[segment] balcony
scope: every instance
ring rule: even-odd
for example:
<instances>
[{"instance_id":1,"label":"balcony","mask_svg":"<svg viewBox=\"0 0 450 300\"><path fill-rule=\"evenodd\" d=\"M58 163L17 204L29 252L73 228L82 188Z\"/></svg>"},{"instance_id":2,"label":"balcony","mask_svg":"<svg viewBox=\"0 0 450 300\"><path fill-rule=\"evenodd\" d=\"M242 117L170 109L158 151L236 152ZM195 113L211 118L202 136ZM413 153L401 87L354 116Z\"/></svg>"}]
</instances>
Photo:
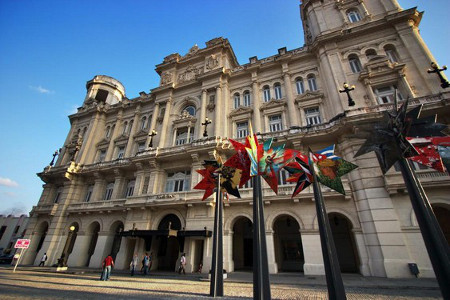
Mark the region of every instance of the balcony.
<instances>
[{"instance_id":1,"label":"balcony","mask_svg":"<svg viewBox=\"0 0 450 300\"><path fill-rule=\"evenodd\" d=\"M446 173L439 172L431 169L424 170L419 170L415 171L417 177L424 188L429 187L446 187L450 186L450 176ZM387 190L391 194L395 194L400 191L405 190L406 188L402 174L399 172L390 171L384 176Z\"/></svg>"}]
</instances>

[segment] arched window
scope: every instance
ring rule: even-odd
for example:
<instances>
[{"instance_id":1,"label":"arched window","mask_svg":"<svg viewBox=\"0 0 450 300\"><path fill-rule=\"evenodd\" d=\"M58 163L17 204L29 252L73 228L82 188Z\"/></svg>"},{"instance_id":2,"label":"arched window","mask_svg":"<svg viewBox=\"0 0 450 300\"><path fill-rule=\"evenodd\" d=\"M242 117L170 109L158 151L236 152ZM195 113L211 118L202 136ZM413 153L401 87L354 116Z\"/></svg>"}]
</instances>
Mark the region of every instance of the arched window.
<instances>
[{"instance_id":1,"label":"arched window","mask_svg":"<svg viewBox=\"0 0 450 300\"><path fill-rule=\"evenodd\" d=\"M317 89L317 85L315 76L313 74L309 74L311 75L308 75L308 82L309 90L312 91L316 91Z\"/></svg>"},{"instance_id":2,"label":"arched window","mask_svg":"<svg viewBox=\"0 0 450 300\"><path fill-rule=\"evenodd\" d=\"M235 93L234 96L234 108L238 108L240 105L240 95L239 93Z\"/></svg>"},{"instance_id":3,"label":"arched window","mask_svg":"<svg viewBox=\"0 0 450 300\"><path fill-rule=\"evenodd\" d=\"M361 72L362 69L361 64L358 57L357 56L352 54L348 57L349 61L349 64L351 69L353 73L357 73Z\"/></svg>"},{"instance_id":4,"label":"arched window","mask_svg":"<svg viewBox=\"0 0 450 300\"><path fill-rule=\"evenodd\" d=\"M377 55L376 51L373 49L369 49L365 51L365 54L368 60L369 60Z\"/></svg>"},{"instance_id":5,"label":"arched window","mask_svg":"<svg viewBox=\"0 0 450 300\"><path fill-rule=\"evenodd\" d=\"M270 92L270 87L266 85L266 86L263 87L263 97L265 102L271 101L270 100L271 97Z\"/></svg>"},{"instance_id":6,"label":"arched window","mask_svg":"<svg viewBox=\"0 0 450 300\"><path fill-rule=\"evenodd\" d=\"M398 62L398 56L395 47L392 45L386 45L384 48L386 55L391 63Z\"/></svg>"},{"instance_id":7,"label":"arched window","mask_svg":"<svg viewBox=\"0 0 450 300\"><path fill-rule=\"evenodd\" d=\"M354 23L360 21L361 19L361 17L359 13L356 9L352 9L347 11L347 16L350 23Z\"/></svg>"},{"instance_id":8,"label":"arched window","mask_svg":"<svg viewBox=\"0 0 450 300\"><path fill-rule=\"evenodd\" d=\"M300 77L296 79L296 82L297 94L303 94L305 90L304 91L304 86L303 79Z\"/></svg>"},{"instance_id":9,"label":"arched window","mask_svg":"<svg viewBox=\"0 0 450 300\"><path fill-rule=\"evenodd\" d=\"M140 127L141 130L145 130L147 126L147 120L146 116L145 116L141 118L141 122Z\"/></svg>"},{"instance_id":10,"label":"arched window","mask_svg":"<svg viewBox=\"0 0 450 300\"><path fill-rule=\"evenodd\" d=\"M248 106L247 107L251 105L251 101L250 92L248 91L244 91L243 96L244 106Z\"/></svg>"},{"instance_id":11,"label":"arched window","mask_svg":"<svg viewBox=\"0 0 450 300\"><path fill-rule=\"evenodd\" d=\"M282 98L282 94L281 87L280 83L275 83L274 86L275 97L276 99L280 99Z\"/></svg>"},{"instance_id":12,"label":"arched window","mask_svg":"<svg viewBox=\"0 0 450 300\"><path fill-rule=\"evenodd\" d=\"M189 115L194 116L196 115L196 108L192 105L188 105L190 106L186 106L183 110L184 111L186 111Z\"/></svg>"}]
</instances>

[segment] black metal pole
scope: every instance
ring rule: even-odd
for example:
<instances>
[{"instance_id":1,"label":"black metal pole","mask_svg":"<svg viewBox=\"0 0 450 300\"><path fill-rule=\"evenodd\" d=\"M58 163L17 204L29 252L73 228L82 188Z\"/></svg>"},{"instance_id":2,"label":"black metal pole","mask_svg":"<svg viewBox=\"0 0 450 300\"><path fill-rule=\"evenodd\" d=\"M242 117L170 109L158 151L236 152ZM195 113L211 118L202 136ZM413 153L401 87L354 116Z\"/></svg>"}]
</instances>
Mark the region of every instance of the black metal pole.
<instances>
[{"instance_id":1,"label":"black metal pole","mask_svg":"<svg viewBox=\"0 0 450 300\"><path fill-rule=\"evenodd\" d=\"M213 237L212 267L211 270L210 295L212 297L223 297L223 208L222 193L220 187L220 175L219 173L218 181L218 185L216 193L216 201L214 222Z\"/></svg>"},{"instance_id":2,"label":"black metal pole","mask_svg":"<svg viewBox=\"0 0 450 300\"><path fill-rule=\"evenodd\" d=\"M253 299L271 299L270 285L270 281L268 269L267 247L266 243L265 232L264 211L260 176L253 176Z\"/></svg>"},{"instance_id":3,"label":"black metal pole","mask_svg":"<svg viewBox=\"0 0 450 300\"><path fill-rule=\"evenodd\" d=\"M399 162L401 170L411 201L427 250L430 259L438 282L444 299L450 299L450 249L434 214L428 199L421 184L418 180L415 174L406 158L402 158Z\"/></svg>"},{"instance_id":4,"label":"black metal pole","mask_svg":"<svg viewBox=\"0 0 450 300\"><path fill-rule=\"evenodd\" d=\"M310 169L313 176L313 188L315 197L316 211L320 235L322 252L326 276L328 295L329 299L346 299L346 295L341 274L335 245L330 226L319 183L313 166L311 164Z\"/></svg>"}]
</instances>

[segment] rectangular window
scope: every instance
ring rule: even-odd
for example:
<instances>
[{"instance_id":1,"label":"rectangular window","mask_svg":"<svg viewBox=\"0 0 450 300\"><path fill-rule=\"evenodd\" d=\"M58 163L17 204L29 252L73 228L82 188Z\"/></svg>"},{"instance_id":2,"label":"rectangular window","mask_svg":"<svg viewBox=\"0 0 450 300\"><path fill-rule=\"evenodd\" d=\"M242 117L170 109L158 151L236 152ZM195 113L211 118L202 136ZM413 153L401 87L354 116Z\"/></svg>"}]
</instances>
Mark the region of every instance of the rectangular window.
<instances>
[{"instance_id":1,"label":"rectangular window","mask_svg":"<svg viewBox=\"0 0 450 300\"><path fill-rule=\"evenodd\" d=\"M243 138L247 136L248 134L248 122L241 122L243 123L238 123L236 124L237 128L237 138Z\"/></svg>"},{"instance_id":2,"label":"rectangular window","mask_svg":"<svg viewBox=\"0 0 450 300\"><path fill-rule=\"evenodd\" d=\"M377 100L379 104L392 103L394 102L394 98L395 92L394 86L388 86L384 87L380 87L373 90L377 98ZM403 98L400 92L398 90L397 92L398 100L403 100Z\"/></svg>"},{"instance_id":3,"label":"rectangular window","mask_svg":"<svg viewBox=\"0 0 450 300\"><path fill-rule=\"evenodd\" d=\"M140 142L139 144L138 142L137 149L137 153L144 152L145 150L145 142Z\"/></svg>"},{"instance_id":4,"label":"rectangular window","mask_svg":"<svg viewBox=\"0 0 450 300\"><path fill-rule=\"evenodd\" d=\"M112 197L114 187L114 183L108 183L106 187L104 200L110 200Z\"/></svg>"},{"instance_id":5,"label":"rectangular window","mask_svg":"<svg viewBox=\"0 0 450 300\"><path fill-rule=\"evenodd\" d=\"M320 124L321 122L320 112L318 107L313 107L315 108L311 108L305 109L305 113L306 117L307 125L313 125Z\"/></svg>"},{"instance_id":6,"label":"rectangular window","mask_svg":"<svg viewBox=\"0 0 450 300\"><path fill-rule=\"evenodd\" d=\"M265 102L269 102L271 97L270 94L270 90L269 88L265 88L263 91L264 100Z\"/></svg>"},{"instance_id":7,"label":"rectangular window","mask_svg":"<svg viewBox=\"0 0 450 300\"><path fill-rule=\"evenodd\" d=\"M250 94L251 93L247 92L245 93L244 94L244 106L248 106L246 107L250 106L251 102Z\"/></svg>"},{"instance_id":8,"label":"rectangular window","mask_svg":"<svg viewBox=\"0 0 450 300\"><path fill-rule=\"evenodd\" d=\"M106 100L108 96L108 91L100 89L97 92L96 97L95 95L95 100L102 101L102 102L106 102Z\"/></svg>"},{"instance_id":9,"label":"rectangular window","mask_svg":"<svg viewBox=\"0 0 450 300\"><path fill-rule=\"evenodd\" d=\"M133 180L130 180L127 185L126 194L125 192L125 197L129 197L133 196L134 192L135 182L134 178Z\"/></svg>"},{"instance_id":10,"label":"rectangular window","mask_svg":"<svg viewBox=\"0 0 450 300\"><path fill-rule=\"evenodd\" d=\"M177 131L177 137L175 143L175 145L181 145L192 142L194 138L194 133L192 129L191 130L189 134L189 139L187 129L182 129Z\"/></svg>"},{"instance_id":11,"label":"rectangular window","mask_svg":"<svg viewBox=\"0 0 450 300\"><path fill-rule=\"evenodd\" d=\"M251 178L244 184L243 188L252 188L253 186L253 179Z\"/></svg>"},{"instance_id":12,"label":"rectangular window","mask_svg":"<svg viewBox=\"0 0 450 300\"><path fill-rule=\"evenodd\" d=\"M148 176L147 175L144 179L142 190L142 194L147 194L147 189L148 191L150 177Z\"/></svg>"},{"instance_id":13,"label":"rectangular window","mask_svg":"<svg viewBox=\"0 0 450 300\"><path fill-rule=\"evenodd\" d=\"M118 153L117 157L118 159L122 159L124 156L125 151L125 147L123 146L119 146L118 149Z\"/></svg>"},{"instance_id":14,"label":"rectangular window","mask_svg":"<svg viewBox=\"0 0 450 300\"><path fill-rule=\"evenodd\" d=\"M85 197L85 202L89 202L91 199L91 198L93 191L94 185L89 185L87 189L87 191Z\"/></svg>"},{"instance_id":15,"label":"rectangular window","mask_svg":"<svg viewBox=\"0 0 450 300\"><path fill-rule=\"evenodd\" d=\"M98 162L102 162L105 161L106 153L106 149L101 149L100 151L99 149Z\"/></svg>"},{"instance_id":16,"label":"rectangular window","mask_svg":"<svg viewBox=\"0 0 450 300\"><path fill-rule=\"evenodd\" d=\"M296 83L297 92L299 95L304 93L304 87L303 80L297 80Z\"/></svg>"},{"instance_id":17,"label":"rectangular window","mask_svg":"<svg viewBox=\"0 0 450 300\"><path fill-rule=\"evenodd\" d=\"M289 172L284 169L283 169L281 170L280 170L278 178L278 183L279 185L283 185L292 184L289 182L287 182L287 179L290 177Z\"/></svg>"},{"instance_id":18,"label":"rectangular window","mask_svg":"<svg viewBox=\"0 0 450 300\"><path fill-rule=\"evenodd\" d=\"M62 194L63 189L64 188L61 187L57 188L56 193L54 200L54 202L55 204L59 202Z\"/></svg>"},{"instance_id":19,"label":"rectangular window","mask_svg":"<svg viewBox=\"0 0 450 300\"><path fill-rule=\"evenodd\" d=\"M273 116L269 116L269 126L270 132L282 131L282 120L281 115L275 115Z\"/></svg>"},{"instance_id":20,"label":"rectangular window","mask_svg":"<svg viewBox=\"0 0 450 300\"><path fill-rule=\"evenodd\" d=\"M7 226L2 226L0 230L0 239L1 241L2 237L4 234L7 228Z\"/></svg>"},{"instance_id":21,"label":"rectangular window","mask_svg":"<svg viewBox=\"0 0 450 300\"><path fill-rule=\"evenodd\" d=\"M190 190L190 182L191 176L190 171L185 171L183 172L173 173L169 173L167 179L165 191L168 193L173 192L177 192L186 191Z\"/></svg>"},{"instance_id":22,"label":"rectangular window","mask_svg":"<svg viewBox=\"0 0 450 300\"><path fill-rule=\"evenodd\" d=\"M16 226L14 231L14 235L15 233L16 235L19 230L20 226Z\"/></svg>"}]
</instances>

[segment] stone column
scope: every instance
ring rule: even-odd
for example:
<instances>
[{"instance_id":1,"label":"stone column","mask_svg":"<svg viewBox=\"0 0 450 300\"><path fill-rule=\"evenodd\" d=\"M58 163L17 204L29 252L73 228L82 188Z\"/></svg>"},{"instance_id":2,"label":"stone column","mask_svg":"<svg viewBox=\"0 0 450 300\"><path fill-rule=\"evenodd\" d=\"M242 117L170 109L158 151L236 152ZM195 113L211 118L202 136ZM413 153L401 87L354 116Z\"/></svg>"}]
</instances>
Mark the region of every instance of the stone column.
<instances>
[{"instance_id":1,"label":"stone column","mask_svg":"<svg viewBox=\"0 0 450 300\"><path fill-rule=\"evenodd\" d=\"M258 76L256 72L252 72L252 82L253 102L253 110L254 118L252 126L253 126L254 133L258 132L262 132L261 121L261 115L260 111L261 101L259 88L259 84L257 80Z\"/></svg>"},{"instance_id":2,"label":"stone column","mask_svg":"<svg viewBox=\"0 0 450 300\"><path fill-rule=\"evenodd\" d=\"M165 133L169 132L169 126L170 122L169 117L170 119L170 114L172 102L172 98L170 95L170 98L166 101L166 105L165 110L164 119L162 124L160 138L159 143L159 147L162 148L166 147L166 140L167 134Z\"/></svg>"},{"instance_id":3,"label":"stone column","mask_svg":"<svg viewBox=\"0 0 450 300\"><path fill-rule=\"evenodd\" d=\"M153 129L156 130L156 125L157 119L159 115L160 108L160 104L158 103L156 103L153 111L152 118L153 119L149 120L149 134L151 133ZM150 142L150 136L148 136L146 142L146 149L147 149ZM153 142L154 146L156 144L155 141L156 136L154 136L153 138Z\"/></svg>"},{"instance_id":4,"label":"stone column","mask_svg":"<svg viewBox=\"0 0 450 300\"><path fill-rule=\"evenodd\" d=\"M115 178L113 192L111 198L112 200L125 198L124 197L124 189L126 184L125 179L123 172L118 169L114 169Z\"/></svg>"},{"instance_id":5,"label":"stone column","mask_svg":"<svg viewBox=\"0 0 450 300\"><path fill-rule=\"evenodd\" d=\"M318 230L313 230L307 231L303 230L301 234L304 256L305 260L304 267L304 275L325 275L325 271L321 247L320 235Z\"/></svg>"},{"instance_id":6,"label":"stone column","mask_svg":"<svg viewBox=\"0 0 450 300\"><path fill-rule=\"evenodd\" d=\"M355 242L360 263L359 269L360 273L364 276L370 276L371 272L370 273L369 259L365 243L364 235L361 230L357 230L353 229L354 236L355 238Z\"/></svg>"},{"instance_id":7,"label":"stone column","mask_svg":"<svg viewBox=\"0 0 450 300\"><path fill-rule=\"evenodd\" d=\"M214 134L216 137L221 135L222 129L222 117L223 111L222 90L220 86L219 85L216 89L216 100L215 113L214 128Z\"/></svg>"},{"instance_id":8,"label":"stone column","mask_svg":"<svg viewBox=\"0 0 450 300\"><path fill-rule=\"evenodd\" d=\"M201 123L205 122L206 116L207 97L207 91L208 90L204 89L202 91L201 103L200 118L200 123ZM200 129L197 134L198 139L199 139L203 138L203 131Z\"/></svg>"},{"instance_id":9,"label":"stone column","mask_svg":"<svg viewBox=\"0 0 450 300\"><path fill-rule=\"evenodd\" d=\"M295 104L295 101L292 90L291 78L289 73L288 72L288 67L287 63L284 63L283 66L284 84L286 92L286 99L288 107L289 122L289 126L287 122L286 124L288 129L291 126L298 126L298 117L297 108Z\"/></svg>"},{"instance_id":10,"label":"stone column","mask_svg":"<svg viewBox=\"0 0 450 300\"><path fill-rule=\"evenodd\" d=\"M129 251L129 247L130 239L125 237L122 238L122 239L120 248L118 253L117 254L115 262L115 267L119 270L124 270L129 269L129 267L130 261L128 261Z\"/></svg>"},{"instance_id":11,"label":"stone column","mask_svg":"<svg viewBox=\"0 0 450 300\"><path fill-rule=\"evenodd\" d=\"M84 137L83 142L76 159L78 163L82 164L91 163L94 161L95 156L97 152L93 150L96 150L95 146L98 142L102 136L97 133L100 132L104 132L105 122L105 116L100 114L101 113L97 112L91 117L90 125Z\"/></svg>"},{"instance_id":12,"label":"stone column","mask_svg":"<svg viewBox=\"0 0 450 300\"><path fill-rule=\"evenodd\" d=\"M229 131L228 133L229 122L228 118L230 99L230 93L229 89L228 82L224 82L222 90L223 94L223 106L220 107L223 108L221 116L222 117L221 122L222 127L220 136L225 137L231 136Z\"/></svg>"},{"instance_id":13,"label":"stone column","mask_svg":"<svg viewBox=\"0 0 450 300\"><path fill-rule=\"evenodd\" d=\"M106 186L106 182L102 175L100 173L96 172L95 174L94 172L94 178L95 178L93 190L91 197L91 201L98 201L102 199Z\"/></svg>"},{"instance_id":14,"label":"stone column","mask_svg":"<svg viewBox=\"0 0 450 300\"><path fill-rule=\"evenodd\" d=\"M95 249L90 261L89 266L89 268L101 268L103 260L106 256L104 256L106 243L108 238L108 232L103 231L99 231L98 237Z\"/></svg>"},{"instance_id":15,"label":"stone column","mask_svg":"<svg viewBox=\"0 0 450 300\"><path fill-rule=\"evenodd\" d=\"M146 172L144 169L144 163L139 163L141 162L137 163L136 164L137 171L134 173L135 179L134 195L140 195L141 191L141 187L142 187Z\"/></svg>"},{"instance_id":16,"label":"stone column","mask_svg":"<svg viewBox=\"0 0 450 300\"><path fill-rule=\"evenodd\" d=\"M266 230L266 242L267 246L268 264L269 272L270 274L274 274L278 273L278 269L275 257L275 252L273 230Z\"/></svg>"},{"instance_id":17,"label":"stone column","mask_svg":"<svg viewBox=\"0 0 450 300\"><path fill-rule=\"evenodd\" d=\"M105 161L109 161L111 160L114 153L114 142L116 138L120 135L122 122L122 116L123 112L121 109L117 114L117 119L116 123L114 127L114 131L112 132L109 144L105 158Z\"/></svg>"},{"instance_id":18,"label":"stone column","mask_svg":"<svg viewBox=\"0 0 450 300\"><path fill-rule=\"evenodd\" d=\"M71 267L84 267L87 261L88 251L90 243L91 238L92 236L87 235L83 232L79 231L77 235L73 250L67 262L67 265Z\"/></svg>"},{"instance_id":19,"label":"stone column","mask_svg":"<svg viewBox=\"0 0 450 300\"><path fill-rule=\"evenodd\" d=\"M223 249L224 260L223 267L228 272L232 272L234 271L233 250L233 234L234 232L230 230L224 230L223 240L223 244L224 248Z\"/></svg>"}]
</instances>

